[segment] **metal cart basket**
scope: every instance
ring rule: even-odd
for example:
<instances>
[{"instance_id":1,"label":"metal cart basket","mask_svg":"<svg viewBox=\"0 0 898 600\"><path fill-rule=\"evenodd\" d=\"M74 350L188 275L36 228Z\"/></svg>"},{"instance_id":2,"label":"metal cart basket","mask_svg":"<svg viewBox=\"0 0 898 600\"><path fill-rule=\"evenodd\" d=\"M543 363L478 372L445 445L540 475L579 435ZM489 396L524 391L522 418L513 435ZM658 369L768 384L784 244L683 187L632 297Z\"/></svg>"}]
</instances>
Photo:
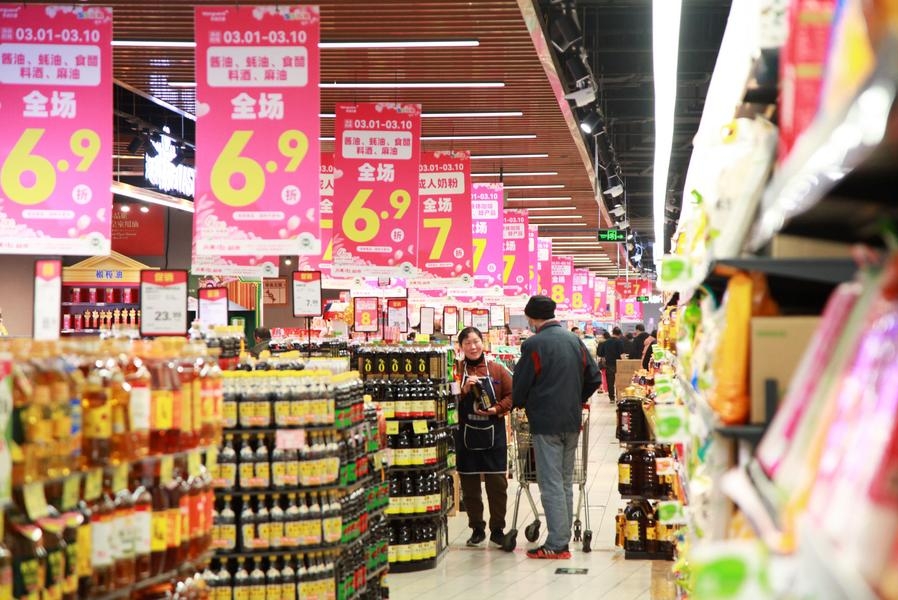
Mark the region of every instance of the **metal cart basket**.
<instances>
[{"instance_id":1,"label":"metal cart basket","mask_svg":"<svg viewBox=\"0 0 898 600\"><path fill-rule=\"evenodd\" d=\"M538 540L541 526L540 513L533 499L529 485L537 483L536 463L528 419L523 410L516 410L511 413L511 425L512 433L510 446L512 475L517 479L519 484L516 494L511 528L505 536L502 548L510 553L516 546L518 517L522 492L526 495L535 519L524 530L526 539L532 543ZM589 505L586 487L589 438L589 404L583 407L581 421L580 438L575 458L573 482L579 489L573 526L573 541L582 543L582 551L591 552L592 532L589 525ZM580 521L581 509L583 513L583 522Z\"/></svg>"}]
</instances>

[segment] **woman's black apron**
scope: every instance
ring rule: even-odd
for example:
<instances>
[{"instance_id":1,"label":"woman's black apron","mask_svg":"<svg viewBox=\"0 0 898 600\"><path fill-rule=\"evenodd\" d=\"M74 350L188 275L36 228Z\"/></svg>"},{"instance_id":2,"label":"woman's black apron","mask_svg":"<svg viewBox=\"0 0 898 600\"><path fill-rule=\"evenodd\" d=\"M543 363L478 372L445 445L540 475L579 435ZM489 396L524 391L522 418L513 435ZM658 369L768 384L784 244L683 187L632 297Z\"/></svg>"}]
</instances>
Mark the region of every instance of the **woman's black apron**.
<instances>
[{"instance_id":1,"label":"woman's black apron","mask_svg":"<svg viewBox=\"0 0 898 600\"><path fill-rule=\"evenodd\" d=\"M507 450L506 427L504 417L478 415L474 412L475 398L473 392L462 397L458 411L459 417L459 425L456 435L456 448L457 470L460 474L507 473ZM502 382L493 379L489 371L489 363L486 361L487 377L480 383L493 402L497 402L495 388ZM462 386L469 375L465 371L462 381Z\"/></svg>"}]
</instances>

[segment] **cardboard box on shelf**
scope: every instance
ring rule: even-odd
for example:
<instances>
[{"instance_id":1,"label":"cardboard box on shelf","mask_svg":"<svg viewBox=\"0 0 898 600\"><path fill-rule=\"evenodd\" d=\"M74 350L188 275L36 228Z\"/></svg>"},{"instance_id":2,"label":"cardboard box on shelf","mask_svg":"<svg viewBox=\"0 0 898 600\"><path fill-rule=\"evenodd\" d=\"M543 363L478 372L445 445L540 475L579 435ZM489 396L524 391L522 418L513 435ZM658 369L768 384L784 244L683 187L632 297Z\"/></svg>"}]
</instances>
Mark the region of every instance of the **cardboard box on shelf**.
<instances>
[{"instance_id":1,"label":"cardboard box on shelf","mask_svg":"<svg viewBox=\"0 0 898 600\"><path fill-rule=\"evenodd\" d=\"M751 403L750 422L761 423L765 422L765 380L772 379L777 381L777 406L781 400L819 322L820 316L790 316L786 317L756 317L751 319L750 360L750 383Z\"/></svg>"},{"instance_id":2,"label":"cardboard box on shelf","mask_svg":"<svg viewBox=\"0 0 898 600\"><path fill-rule=\"evenodd\" d=\"M620 397L625 389L632 383L633 375L642 368L642 361L639 359L618 359L617 366L615 384L616 399Z\"/></svg>"}]
</instances>

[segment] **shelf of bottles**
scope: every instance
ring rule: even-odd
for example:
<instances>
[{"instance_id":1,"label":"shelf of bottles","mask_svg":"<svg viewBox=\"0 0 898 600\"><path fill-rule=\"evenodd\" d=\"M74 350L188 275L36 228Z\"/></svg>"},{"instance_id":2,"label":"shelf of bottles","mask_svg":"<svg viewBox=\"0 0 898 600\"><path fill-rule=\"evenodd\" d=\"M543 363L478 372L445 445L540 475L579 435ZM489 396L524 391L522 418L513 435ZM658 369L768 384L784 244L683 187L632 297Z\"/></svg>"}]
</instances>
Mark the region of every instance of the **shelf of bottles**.
<instances>
[{"instance_id":1,"label":"shelf of bottles","mask_svg":"<svg viewBox=\"0 0 898 600\"><path fill-rule=\"evenodd\" d=\"M383 444L375 405L365 399L361 378L354 372L338 373L317 369L290 369L287 362L272 370L273 362L262 370L225 372L223 382L224 436L212 478L215 494L212 540L215 556L204 579L217 597L305 598L348 600L357 598L380 599L386 592L382 578L388 561L385 510L388 504L388 483L384 481L379 459Z\"/></svg>"},{"instance_id":2,"label":"shelf of bottles","mask_svg":"<svg viewBox=\"0 0 898 600\"><path fill-rule=\"evenodd\" d=\"M448 545L447 513L452 501L451 470L456 466L452 433L457 423L455 398L452 391L451 365L454 361L452 350L444 346L407 344L403 345L364 345L354 348L352 360L364 378L365 391L376 401L384 416L388 450L389 502L385 511L388 521L389 551L389 567L392 572L416 571L435 568Z\"/></svg>"},{"instance_id":3,"label":"shelf of bottles","mask_svg":"<svg viewBox=\"0 0 898 600\"><path fill-rule=\"evenodd\" d=\"M221 410L221 370L204 345L181 340L157 340L151 343L89 340L42 342L20 339L0 344L0 413L8 423L0 423L0 431L8 431L10 478L0 483L3 497L8 497L0 524L0 598L155 598L169 594L197 593L203 584L198 574L211 557L213 488L209 472L216 460Z\"/></svg>"},{"instance_id":4,"label":"shelf of bottles","mask_svg":"<svg viewBox=\"0 0 898 600\"><path fill-rule=\"evenodd\" d=\"M673 560L676 541L680 527L665 513L678 495L679 479L677 475L675 448L669 444L661 444L655 441L653 432L645 415L644 402L651 396L652 376L638 372L617 405L616 436L622 447L622 452L618 460L618 491L623 499L628 501L626 507L618 510L615 521L615 546L625 549L625 559L654 559Z\"/></svg>"}]
</instances>

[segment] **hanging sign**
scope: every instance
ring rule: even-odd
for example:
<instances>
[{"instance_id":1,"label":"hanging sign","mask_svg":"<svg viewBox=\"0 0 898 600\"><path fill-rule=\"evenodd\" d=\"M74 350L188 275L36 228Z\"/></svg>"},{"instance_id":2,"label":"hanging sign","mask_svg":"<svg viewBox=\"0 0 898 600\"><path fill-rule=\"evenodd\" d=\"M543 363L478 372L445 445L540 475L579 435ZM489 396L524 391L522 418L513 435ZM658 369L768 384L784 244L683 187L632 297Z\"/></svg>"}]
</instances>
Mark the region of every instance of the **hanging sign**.
<instances>
[{"instance_id":1,"label":"hanging sign","mask_svg":"<svg viewBox=\"0 0 898 600\"><path fill-rule=\"evenodd\" d=\"M586 269L578 269L574 268L572 277L571 310L576 313L589 313L593 306L593 289L589 286L592 279L591 273Z\"/></svg>"},{"instance_id":2,"label":"hanging sign","mask_svg":"<svg viewBox=\"0 0 898 600\"><path fill-rule=\"evenodd\" d=\"M0 119L4 129L0 139L0 254L109 255L111 245L112 118L112 9L92 6L63 6L29 5L0 5Z\"/></svg>"},{"instance_id":3,"label":"hanging sign","mask_svg":"<svg viewBox=\"0 0 898 600\"><path fill-rule=\"evenodd\" d=\"M625 298L619 297L617 301L618 303L618 309L617 318L622 321L643 321L643 304L637 301L636 298Z\"/></svg>"},{"instance_id":4,"label":"hanging sign","mask_svg":"<svg viewBox=\"0 0 898 600\"><path fill-rule=\"evenodd\" d=\"M526 292L530 295L535 295L539 294L538 279L538 267L539 263L538 254L538 225L528 224L528 280Z\"/></svg>"},{"instance_id":5,"label":"hanging sign","mask_svg":"<svg viewBox=\"0 0 898 600\"><path fill-rule=\"evenodd\" d=\"M196 255L196 239L194 238L192 243L190 272L195 275L218 276L225 276L258 279L273 277L277 277L279 273L279 260L277 256L212 256Z\"/></svg>"},{"instance_id":6,"label":"hanging sign","mask_svg":"<svg viewBox=\"0 0 898 600\"><path fill-rule=\"evenodd\" d=\"M608 308L607 287L610 281L606 278L600 277L594 277L594 284L593 311L593 317L600 320L604 320L610 318L610 312Z\"/></svg>"},{"instance_id":7,"label":"hanging sign","mask_svg":"<svg viewBox=\"0 0 898 600\"><path fill-rule=\"evenodd\" d=\"M419 326L421 334L428 335L433 335L435 331L434 329L435 323L435 309L432 307L428 307L422 306L420 309Z\"/></svg>"},{"instance_id":8,"label":"hanging sign","mask_svg":"<svg viewBox=\"0 0 898 600\"><path fill-rule=\"evenodd\" d=\"M198 320L206 326L225 326L229 324L228 317L228 289L224 287L207 288L203 287L197 289L198 299Z\"/></svg>"},{"instance_id":9,"label":"hanging sign","mask_svg":"<svg viewBox=\"0 0 898 600\"><path fill-rule=\"evenodd\" d=\"M451 306L445 306L443 310L442 333L452 336L458 333L459 329L458 324L458 311L457 307Z\"/></svg>"},{"instance_id":10,"label":"hanging sign","mask_svg":"<svg viewBox=\"0 0 898 600\"><path fill-rule=\"evenodd\" d=\"M421 153L419 184L420 218L418 226L418 265L422 282L415 280L413 285L418 286L428 283L427 279L434 279L434 283L470 285L473 280L471 228L471 198L470 153L466 151L431 151Z\"/></svg>"},{"instance_id":11,"label":"hanging sign","mask_svg":"<svg viewBox=\"0 0 898 600\"><path fill-rule=\"evenodd\" d=\"M368 333L378 331L378 298L366 297L358 297L353 299L354 315L354 327L355 331Z\"/></svg>"},{"instance_id":12,"label":"hanging sign","mask_svg":"<svg viewBox=\"0 0 898 600\"><path fill-rule=\"evenodd\" d=\"M293 317L312 317L321 316L323 311L322 292L322 275L320 271L293 271L292 276Z\"/></svg>"},{"instance_id":13,"label":"hanging sign","mask_svg":"<svg viewBox=\"0 0 898 600\"><path fill-rule=\"evenodd\" d=\"M335 181L333 275L341 277L370 276L407 276L414 273L417 258L417 227L419 220L418 186L419 182L421 108L420 104L379 103L337 104L335 128L335 169L343 174Z\"/></svg>"},{"instance_id":14,"label":"hanging sign","mask_svg":"<svg viewBox=\"0 0 898 600\"><path fill-rule=\"evenodd\" d=\"M333 257L333 233L334 225L333 216L334 210L333 206L335 182L334 154L331 152L321 153L321 159L319 185L320 202L319 206L321 245L322 253L313 259L317 262L316 268L326 274L330 274Z\"/></svg>"},{"instance_id":15,"label":"hanging sign","mask_svg":"<svg viewBox=\"0 0 898 600\"><path fill-rule=\"evenodd\" d=\"M317 6L253 6L239 5L195 7L197 110L196 137L203 152L198 152L194 228L197 255L232 256L320 254L319 213L320 130L319 117L319 10Z\"/></svg>"},{"instance_id":16,"label":"hanging sign","mask_svg":"<svg viewBox=\"0 0 898 600\"><path fill-rule=\"evenodd\" d=\"M462 327L469 327L473 325L472 309L468 308L462 308Z\"/></svg>"},{"instance_id":17,"label":"hanging sign","mask_svg":"<svg viewBox=\"0 0 898 600\"><path fill-rule=\"evenodd\" d=\"M34 268L33 323L33 339L38 340L55 340L59 338L61 316L60 311L62 276L62 261L57 259L35 260Z\"/></svg>"},{"instance_id":18,"label":"hanging sign","mask_svg":"<svg viewBox=\"0 0 898 600\"><path fill-rule=\"evenodd\" d=\"M475 308L470 310L471 318L471 325L482 332L486 332L489 330L490 322L490 310L487 308Z\"/></svg>"},{"instance_id":19,"label":"hanging sign","mask_svg":"<svg viewBox=\"0 0 898 600\"><path fill-rule=\"evenodd\" d=\"M529 266L528 215L526 210L507 210L503 210L503 285L506 296L516 296L526 294L529 290Z\"/></svg>"},{"instance_id":20,"label":"hanging sign","mask_svg":"<svg viewBox=\"0 0 898 600\"><path fill-rule=\"evenodd\" d=\"M402 333L408 333L408 301L404 298L392 298L387 300L387 327L396 327Z\"/></svg>"},{"instance_id":21,"label":"hanging sign","mask_svg":"<svg viewBox=\"0 0 898 600\"><path fill-rule=\"evenodd\" d=\"M539 294L548 296L550 293L552 278L551 262L552 258L552 240L549 238L538 238L537 246L538 252L538 263L537 270Z\"/></svg>"},{"instance_id":22,"label":"hanging sign","mask_svg":"<svg viewBox=\"0 0 898 600\"><path fill-rule=\"evenodd\" d=\"M556 303L556 310L561 311L571 310L571 304L573 281L573 259L569 257L563 257L553 256L551 260L551 286L549 295Z\"/></svg>"},{"instance_id":23,"label":"hanging sign","mask_svg":"<svg viewBox=\"0 0 898 600\"><path fill-rule=\"evenodd\" d=\"M489 323L491 327L504 327L506 323L505 314L505 305L490 305L489 310Z\"/></svg>"},{"instance_id":24,"label":"hanging sign","mask_svg":"<svg viewBox=\"0 0 898 600\"><path fill-rule=\"evenodd\" d=\"M177 335L185 335L188 329L187 314L187 270L141 270L140 275L140 332L142 336Z\"/></svg>"},{"instance_id":25,"label":"hanging sign","mask_svg":"<svg viewBox=\"0 0 898 600\"><path fill-rule=\"evenodd\" d=\"M635 298L641 296L651 296L652 288L651 280L643 278L637 279L623 279L619 278L615 280L615 288L617 295L621 298Z\"/></svg>"},{"instance_id":26,"label":"hanging sign","mask_svg":"<svg viewBox=\"0 0 898 600\"><path fill-rule=\"evenodd\" d=\"M503 183L473 183L472 188L472 240L474 249L473 264L476 289L496 287L501 290L501 282L503 259L502 247L504 223L502 210L503 202Z\"/></svg>"}]
</instances>

